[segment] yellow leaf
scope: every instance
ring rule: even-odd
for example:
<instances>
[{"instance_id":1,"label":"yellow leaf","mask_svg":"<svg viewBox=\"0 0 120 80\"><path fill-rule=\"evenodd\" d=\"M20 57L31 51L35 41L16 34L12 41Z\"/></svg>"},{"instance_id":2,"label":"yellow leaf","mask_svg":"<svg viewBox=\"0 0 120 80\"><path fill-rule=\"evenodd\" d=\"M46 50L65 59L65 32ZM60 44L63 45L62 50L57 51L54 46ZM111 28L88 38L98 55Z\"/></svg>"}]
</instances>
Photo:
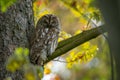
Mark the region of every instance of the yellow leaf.
<instances>
[{"instance_id":1,"label":"yellow leaf","mask_svg":"<svg viewBox=\"0 0 120 80\"><path fill-rule=\"evenodd\" d=\"M21 67L19 63L14 60L12 60L6 64L6 69L9 71L14 72L20 68Z\"/></svg>"},{"instance_id":2,"label":"yellow leaf","mask_svg":"<svg viewBox=\"0 0 120 80\"><path fill-rule=\"evenodd\" d=\"M70 10L72 11L75 17L80 17L81 15L79 12L71 8Z\"/></svg>"},{"instance_id":3,"label":"yellow leaf","mask_svg":"<svg viewBox=\"0 0 120 80\"><path fill-rule=\"evenodd\" d=\"M90 47L90 42L84 42L86 43L82 44L82 48L85 49L91 48Z\"/></svg>"},{"instance_id":4,"label":"yellow leaf","mask_svg":"<svg viewBox=\"0 0 120 80\"><path fill-rule=\"evenodd\" d=\"M81 17L80 20L81 23L85 25L86 25L88 21L83 17Z\"/></svg>"},{"instance_id":5,"label":"yellow leaf","mask_svg":"<svg viewBox=\"0 0 120 80\"><path fill-rule=\"evenodd\" d=\"M78 30L73 34L76 35L82 32L81 30Z\"/></svg>"},{"instance_id":6,"label":"yellow leaf","mask_svg":"<svg viewBox=\"0 0 120 80\"><path fill-rule=\"evenodd\" d=\"M94 7L90 7L89 9L88 7L88 11L91 13L93 13L95 11Z\"/></svg>"},{"instance_id":7,"label":"yellow leaf","mask_svg":"<svg viewBox=\"0 0 120 80\"><path fill-rule=\"evenodd\" d=\"M24 76L25 76L25 80L36 80L35 74L28 72L30 73L26 73Z\"/></svg>"},{"instance_id":8,"label":"yellow leaf","mask_svg":"<svg viewBox=\"0 0 120 80\"><path fill-rule=\"evenodd\" d=\"M28 56L29 52L29 51L26 47L24 50L24 55L27 56Z\"/></svg>"},{"instance_id":9,"label":"yellow leaf","mask_svg":"<svg viewBox=\"0 0 120 80\"><path fill-rule=\"evenodd\" d=\"M44 70L44 74L50 74L51 70L49 68L45 68Z\"/></svg>"},{"instance_id":10,"label":"yellow leaf","mask_svg":"<svg viewBox=\"0 0 120 80\"><path fill-rule=\"evenodd\" d=\"M21 55L23 52L23 48L21 47L15 49L15 54L17 55Z\"/></svg>"},{"instance_id":11,"label":"yellow leaf","mask_svg":"<svg viewBox=\"0 0 120 80\"><path fill-rule=\"evenodd\" d=\"M70 62L71 60L68 56L66 59L67 62Z\"/></svg>"},{"instance_id":12,"label":"yellow leaf","mask_svg":"<svg viewBox=\"0 0 120 80\"><path fill-rule=\"evenodd\" d=\"M90 4L93 0L85 0L83 1L87 4Z\"/></svg>"},{"instance_id":13,"label":"yellow leaf","mask_svg":"<svg viewBox=\"0 0 120 80\"><path fill-rule=\"evenodd\" d=\"M71 50L70 55L72 58L75 54L75 52L73 51L72 52Z\"/></svg>"},{"instance_id":14,"label":"yellow leaf","mask_svg":"<svg viewBox=\"0 0 120 80\"><path fill-rule=\"evenodd\" d=\"M58 40L59 43L61 41L64 40L63 38L59 37Z\"/></svg>"},{"instance_id":15,"label":"yellow leaf","mask_svg":"<svg viewBox=\"0 0 120 80\"><path fill-rule=\"evenodd\" d=\"M68 63L67 66L68 69L72 68L72 63Z\"/></svg>"}]
</instances>

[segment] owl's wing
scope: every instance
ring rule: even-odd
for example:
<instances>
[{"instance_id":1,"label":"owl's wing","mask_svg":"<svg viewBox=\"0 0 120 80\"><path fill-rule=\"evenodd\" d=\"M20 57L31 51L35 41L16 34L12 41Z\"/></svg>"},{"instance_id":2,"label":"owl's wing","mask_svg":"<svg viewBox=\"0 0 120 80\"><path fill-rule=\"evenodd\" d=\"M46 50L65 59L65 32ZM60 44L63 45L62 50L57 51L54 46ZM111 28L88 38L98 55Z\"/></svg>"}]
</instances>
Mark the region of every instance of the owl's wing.
<instances>
[{"instance_id":1,"label":"owl's wing","mask_svg":"<svg viewBox=\"0 0 120 80\"><path fill-rule=\"evenodd\" d=\"M53 31L52 28L49 32L49 35L47 36L50 36L48 41L47 48L47 56L53 55L52 54L55 50L58 44L58 36L59 32L58 31L54 29Z\"/></svg>"},{"instance_id":2,"label":"owl's wing","mask_svg":"<svg viewBox=\"0 0 120 80\"><path fill-rule=\"evenodd\" d=\"M47 42L46 37L47 34L44 30L44 28L40 28L36 30L36 35L34 39L33 40L35 41L33 41L30 53L30 59L33 64L37 64L42 63L40 61L46 60L47 56L46 57L47 53L46 49L47 45L45 43L46 40Z\"/></svg>"}]
</instances>

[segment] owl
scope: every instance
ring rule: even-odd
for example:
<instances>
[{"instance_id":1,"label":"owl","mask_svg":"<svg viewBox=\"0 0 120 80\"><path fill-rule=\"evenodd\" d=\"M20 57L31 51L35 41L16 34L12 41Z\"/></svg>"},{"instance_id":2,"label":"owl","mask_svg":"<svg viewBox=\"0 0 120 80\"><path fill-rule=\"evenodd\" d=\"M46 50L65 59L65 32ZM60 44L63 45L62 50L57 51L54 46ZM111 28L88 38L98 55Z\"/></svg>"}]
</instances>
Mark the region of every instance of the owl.
<instances>
[{"instance_id":1,"label":"owl","mask_svg":"<svg viewBox=\"0 0 120 80\"><path fill-rule=\"evenodd\" d=\"M31 50L30 53L30 59L31 63L39 65L43 65L43 64L48 58L48 57L52 55L52 54L55 50L57 46L58 42L57 43L58 39L58 38L60 30L60 22L58 18L59 17L54 16L56 15L51 14L47 14L45 15L39 19L37 23L35 32L35 36L31 43L31 47L32 46L30 50Z\"/></svg>"}]
</instances>

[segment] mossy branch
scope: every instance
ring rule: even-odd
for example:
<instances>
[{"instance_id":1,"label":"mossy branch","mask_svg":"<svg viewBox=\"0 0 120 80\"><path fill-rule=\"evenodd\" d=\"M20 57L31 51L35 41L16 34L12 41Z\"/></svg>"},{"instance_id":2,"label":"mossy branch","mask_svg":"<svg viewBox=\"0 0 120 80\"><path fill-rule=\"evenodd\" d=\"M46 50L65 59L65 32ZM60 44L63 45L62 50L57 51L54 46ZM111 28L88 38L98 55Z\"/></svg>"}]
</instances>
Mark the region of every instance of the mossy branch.
<instances>
[{"instance_id":1,"label":"mossy branch","mask_svg":"<svg viewBox=\"0 0 120 80\"><path fill-rule=\"evenodd\" d=\"M105 31L101 28L104 26L102 26L88 30L84 31L81 33L77 35L67 39L60 42L59 42L58 46L56 50L48 59L45 63L46 63L55 58L64 54L74 48L84 43L85 42L95 38L100 35L104 33Z\"/></svg>"}]
</instances>

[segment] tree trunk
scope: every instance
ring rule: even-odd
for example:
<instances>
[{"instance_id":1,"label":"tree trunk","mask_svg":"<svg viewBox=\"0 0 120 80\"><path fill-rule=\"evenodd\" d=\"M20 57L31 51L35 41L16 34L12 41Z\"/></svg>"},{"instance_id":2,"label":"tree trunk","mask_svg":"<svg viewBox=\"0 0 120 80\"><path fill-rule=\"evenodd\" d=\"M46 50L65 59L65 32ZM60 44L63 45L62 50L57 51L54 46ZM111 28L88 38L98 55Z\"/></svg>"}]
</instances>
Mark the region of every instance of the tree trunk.
<instances>
[{"instance_id":1,"label":"tree trunk","mask_svg":"<svg viewBox=\"0 0 120 80\"><path fill-rule=\"evenodd\" d=\"M34 28L34 21L33 17L34 17L32 9L32 0L17 0L17 2L13 5L4 13L1 13L0 11L0 80L4 80L5 78L10 76L11 78L12 76L12 80L23 80L22 77L22 72L18 71L14 72L16 73L11 73L6 70L6 66L5 63L9 56L13 53L15 48L18 47L25 47L29 48L30 44L29 45L31 38L32 40L31 36L33 33L35 29Z\"/></svg>"}]
</instances>

